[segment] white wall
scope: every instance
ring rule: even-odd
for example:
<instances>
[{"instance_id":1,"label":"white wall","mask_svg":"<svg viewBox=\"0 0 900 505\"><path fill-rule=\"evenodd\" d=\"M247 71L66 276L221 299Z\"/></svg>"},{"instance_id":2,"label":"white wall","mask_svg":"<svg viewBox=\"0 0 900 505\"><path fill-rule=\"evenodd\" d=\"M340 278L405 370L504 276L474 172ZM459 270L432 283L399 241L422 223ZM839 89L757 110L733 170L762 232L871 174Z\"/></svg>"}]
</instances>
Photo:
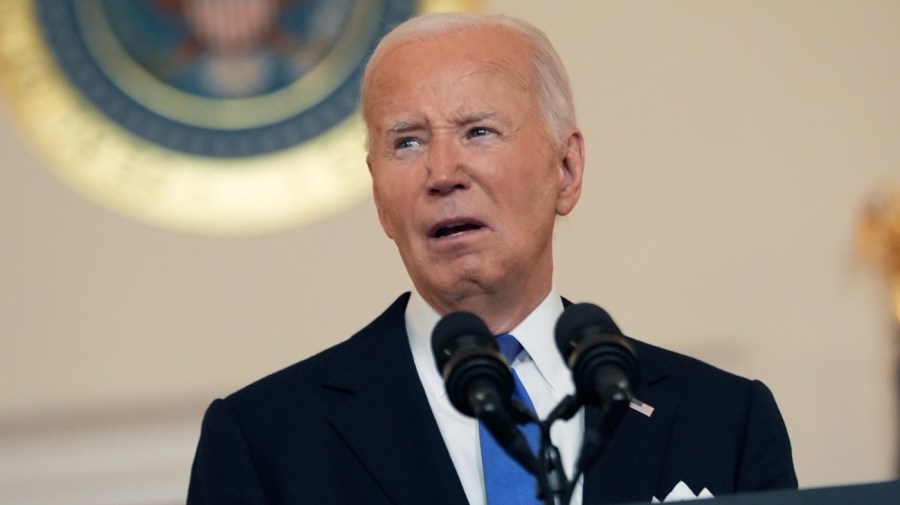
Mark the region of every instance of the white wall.
<instances>
[{"instance_id":1,"label":"white wall","mask_svg":"<svg viewBox=\"0 0 900 505\"><path fill-rule=\"evenodd\" d=\"M896 324L891 320L886 288L877 274L859 265L852 252L856 220L868 194L885 181L900 179L900 59L900 3L893 0L626 1L582 0L495 0L485 2L485 10L519 15L545 29L570 69L588 152L588 172L581 206L558 227L557 282L567 297L605 305L627 334L708 360L721 367L765 381L775 391L793 439L797 469L803 487L894 478L897 453ZM202 412L210 400L341 340L365 324L409 285L392 244L382 235L369 200L313 225L269 235L226 239L183 234L150 227L112 213L84 199L55 177L15 125L9 106L0 103L0 479L0 503L181 503Z\"/></svg>"}]
</instances>

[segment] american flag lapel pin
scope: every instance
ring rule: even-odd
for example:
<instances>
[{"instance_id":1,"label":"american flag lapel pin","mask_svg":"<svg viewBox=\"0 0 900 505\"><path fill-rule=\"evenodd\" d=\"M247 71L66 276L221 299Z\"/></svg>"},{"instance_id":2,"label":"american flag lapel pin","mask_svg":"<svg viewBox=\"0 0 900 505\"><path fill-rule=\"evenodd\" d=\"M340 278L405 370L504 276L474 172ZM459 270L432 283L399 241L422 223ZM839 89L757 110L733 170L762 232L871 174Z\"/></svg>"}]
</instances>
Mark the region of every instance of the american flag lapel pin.
<instances>
[{"instance_id":1,"label":"american flag lapel pin","mask_svg":"<svg viewBox=\"0 0 900 505\"><path fill-rule=\"evenodd\" d=\"M636 398L632 398L629 407L634 410L644 415L649 418L651 417L655 409L654 407L641 401Z\"/></svg>"}]
</instances>

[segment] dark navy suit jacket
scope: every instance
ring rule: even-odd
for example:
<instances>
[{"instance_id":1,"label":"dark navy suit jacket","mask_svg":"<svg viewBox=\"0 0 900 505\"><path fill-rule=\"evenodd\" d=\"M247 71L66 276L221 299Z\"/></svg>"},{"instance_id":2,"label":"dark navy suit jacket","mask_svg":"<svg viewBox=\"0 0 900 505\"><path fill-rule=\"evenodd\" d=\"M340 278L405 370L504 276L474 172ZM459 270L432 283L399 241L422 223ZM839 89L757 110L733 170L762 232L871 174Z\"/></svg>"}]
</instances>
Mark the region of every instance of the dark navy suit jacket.
<instances>
[{"instance_id":1,"label":"dark navy suit jacket","mask_svg":"<svg viewBox=\"0 0 900 505\"><path fill-rule=\"evenodd\" d=\"M459 505L468 503L415 369L403 318L408 295L403 295L371 324L345 342L261 380L209 406L203 422L188 491L188 505L267 505L330 504ZM741 378L684 356L633 340L641 368L641 380L634 395L655 409L650 417L630 409L623 418L604 455L585 472L584 504L661 500L682 480L696 493L705 487L714 495L797 486L787 432L772 395L762 383Z\"/></svg>"}]
</instances>

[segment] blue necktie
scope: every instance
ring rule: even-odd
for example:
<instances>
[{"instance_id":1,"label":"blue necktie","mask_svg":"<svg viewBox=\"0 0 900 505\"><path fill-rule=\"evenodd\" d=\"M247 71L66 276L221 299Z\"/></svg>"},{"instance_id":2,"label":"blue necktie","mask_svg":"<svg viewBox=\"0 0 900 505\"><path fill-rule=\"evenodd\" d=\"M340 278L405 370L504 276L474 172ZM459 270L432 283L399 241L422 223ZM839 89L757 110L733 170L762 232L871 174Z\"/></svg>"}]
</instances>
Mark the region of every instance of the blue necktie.
<instances>
[{"instance_id":1,"label":"blue necktie","mask_svg":"<svg viewBox=\"0 0 900 505\"><path fill-rule=\"evenodd\" d=\"M479 423L480 442L483 466L487 505L538 505L542 503L536 497L536 478L510 457L496 441L484 425ZM495 338L501 352L510 364L523 349L522 345L512 335L504 334ZM534 411L533 405L515 370L511 369L515 384L513 399L518 400ZM534 424L520 426L536 455L539 447L539 428Z\"/></svg>"}]
</instances>

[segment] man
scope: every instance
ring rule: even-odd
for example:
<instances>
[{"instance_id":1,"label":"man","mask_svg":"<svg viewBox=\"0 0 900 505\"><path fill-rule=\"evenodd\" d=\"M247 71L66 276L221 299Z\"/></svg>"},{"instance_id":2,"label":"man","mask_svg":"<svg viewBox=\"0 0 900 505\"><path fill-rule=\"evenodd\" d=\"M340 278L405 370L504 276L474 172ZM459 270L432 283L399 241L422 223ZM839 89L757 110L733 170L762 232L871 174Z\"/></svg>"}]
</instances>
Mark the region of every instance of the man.
<instances>
[{"instance_id":1,"label":"man","mask_svg":"<svg viewBox=\"0 0 900 505\"><path fill-rule=\"evenodd\" d=\"M571 212L579 199L584 165L584 140L575 123L570 87L561 63L541 31L508 17L452 14L423 16L404 23L385 38L370 59L363 81L361 104L369 135L367 156L380 223L396 244L415 289L351 339L211 404L204 421L192 474L189 504L484 504L486 500L477 422L456 412L450 405L431 355L429 339L434 325L444 314L465 309L480 316L495 335L511 333L525 346L512 365L542 419L562 397L573 392L571 376L552 342L553 327L564 306L553 282L552 238L555 219ZM646 407L626 412L604 455L588 469L571 502L588 504L660 500L683 491L706 496L797 485L786 430L771 394L761 383L739 378L691 359L634 340L643 375L635 393ZM588 414L554 426L553 436L562 453L564 466L570 476Z\"/></svg>"}]
</instances>

